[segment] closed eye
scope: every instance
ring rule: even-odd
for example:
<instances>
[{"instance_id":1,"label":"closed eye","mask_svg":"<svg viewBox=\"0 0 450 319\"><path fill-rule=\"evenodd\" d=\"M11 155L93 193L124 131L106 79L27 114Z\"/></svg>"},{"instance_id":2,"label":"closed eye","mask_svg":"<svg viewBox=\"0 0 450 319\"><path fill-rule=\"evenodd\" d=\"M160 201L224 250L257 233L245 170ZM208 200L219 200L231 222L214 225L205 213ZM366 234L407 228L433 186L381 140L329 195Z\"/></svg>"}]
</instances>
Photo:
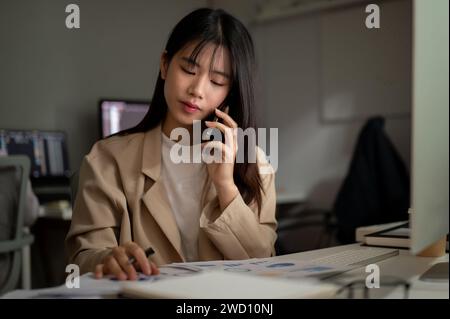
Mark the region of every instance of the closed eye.
<instances>
[{"instance_id":1,"label":"closed eye","mask_svg":"<svg viewBox=\"0 0 450 319\"><path fill-rule=\"evenodd\" d=\"M180 68L186 73L191 75L195 75L195 72L192 72L182 67Z\"/></svg>"},{"instance_id":2,"label":"closed eye","mask_svg":"<svg viewBox=\"0 0 450 319\"><path fill-rule=\"evenodd\" d=\"M184 71L182 72L184 72L190 75L194 75L197 73L187 70L189 69L187 69L183 67L180 68ZM225 84L214 81L212 81L210 82L217 86L221 87L225 85Z\"/></svg>"},{"instance_id":3,"label":"closed eye","mask_svg":"<svg viewBox=\"0 0 450 319\"><path fill-rule=\"evenodd\" d=\"M224 84L213 81L211 81L214 85L219 86L224 86Z\"/></svg>"}]
</instances>

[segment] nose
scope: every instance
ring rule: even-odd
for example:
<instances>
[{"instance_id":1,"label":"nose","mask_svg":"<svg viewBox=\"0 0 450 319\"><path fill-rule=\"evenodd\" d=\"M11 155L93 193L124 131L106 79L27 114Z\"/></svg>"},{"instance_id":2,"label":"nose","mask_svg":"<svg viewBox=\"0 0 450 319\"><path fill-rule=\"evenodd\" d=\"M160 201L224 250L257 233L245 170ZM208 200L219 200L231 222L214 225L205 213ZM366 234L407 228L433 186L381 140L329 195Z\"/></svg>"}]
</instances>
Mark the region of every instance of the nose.
<instances>
[{"instance_id":1,"label":"nose","mask_svg":"<svg viewBox=\"0 0 450 319\"><path fill-rule=\"evenodd\" d=\"M205 79L202 78L204 77L198 76L197 76L193 78L188 88L188 94L196 98L201 99L204 97L204 93Z\"/></svg>"}]
</instances>

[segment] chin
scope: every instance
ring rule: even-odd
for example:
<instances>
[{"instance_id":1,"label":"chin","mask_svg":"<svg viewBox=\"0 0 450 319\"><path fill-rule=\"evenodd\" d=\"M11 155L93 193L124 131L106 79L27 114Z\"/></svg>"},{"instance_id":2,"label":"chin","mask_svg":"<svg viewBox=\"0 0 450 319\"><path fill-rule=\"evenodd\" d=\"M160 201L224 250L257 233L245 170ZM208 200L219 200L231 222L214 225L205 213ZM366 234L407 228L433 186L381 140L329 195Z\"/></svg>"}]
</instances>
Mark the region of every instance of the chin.
<instances>
[{"instance_id":1,"label":"chin","mask_svg":"<svg viewBox=\"0 0 450 319\"><path fill-rule=\"evenodd\" d=\"M194 120L198 120L195 118L190 117L183 115L178 115L176 119L180 125L185 126L192 126Z\"/></svg>"},{"instance_id":2,"label":"chin","mask_svg":"<svg viewBox=\"0 0 450 319\"><path fill-rule=\"evenodd\" d=\"M180 108L169 108L169 112L171 112L174 119L178 122L180 126L192 126L194 120L202 120L205 116L202 111L201 111L196 114L189 114L185 112Z\"/></svg>"}]
</instances>

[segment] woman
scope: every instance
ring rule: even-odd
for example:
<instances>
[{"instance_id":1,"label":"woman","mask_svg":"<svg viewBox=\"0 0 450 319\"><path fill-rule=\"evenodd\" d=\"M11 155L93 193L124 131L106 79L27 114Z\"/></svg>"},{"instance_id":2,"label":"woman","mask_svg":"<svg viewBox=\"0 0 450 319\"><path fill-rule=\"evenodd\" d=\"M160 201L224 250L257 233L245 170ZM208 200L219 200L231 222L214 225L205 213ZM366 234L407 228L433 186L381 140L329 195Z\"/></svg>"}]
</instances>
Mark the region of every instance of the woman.
<instances>
[{"instance_id":1,"label":"woman","mask_svg":"<svg viewBox=\"0 0 450 319\"><path fill-rule=\"evenodd\" d=\"M96 143L81 165L79 193L76 199L71 227L66 240L71 262L78 264L82 272L95 271L97 279L107 274L114 275L120 280L136 280L138 269L146 274L158 273L157 265L175 262L226 259L242 259L273 256L276 237L274 174L258 174L262 165L268 165L259 148L257 163L236 163L237 139L235 134L231 134L229 148L220 142L213 144L232 158L232 162L206 163L174 163L170 151L176 142L170 139L172 130L182 128L192 133L194 120L202 120L214 113L220 121L206 123L208 127L217 129L226 134L237 127L245 129L254 127L254 54L252 40L247 30L239 21L222 10L198 9L183 18L173 29L161 58L160 71L149 111L137 126ZM143 251L151 246L155 252L149 263ZM225 103L227 107L224 112L215 109ZM128 260L134 256L135 264L131 265Z\"/></svg>"}]
</instances>

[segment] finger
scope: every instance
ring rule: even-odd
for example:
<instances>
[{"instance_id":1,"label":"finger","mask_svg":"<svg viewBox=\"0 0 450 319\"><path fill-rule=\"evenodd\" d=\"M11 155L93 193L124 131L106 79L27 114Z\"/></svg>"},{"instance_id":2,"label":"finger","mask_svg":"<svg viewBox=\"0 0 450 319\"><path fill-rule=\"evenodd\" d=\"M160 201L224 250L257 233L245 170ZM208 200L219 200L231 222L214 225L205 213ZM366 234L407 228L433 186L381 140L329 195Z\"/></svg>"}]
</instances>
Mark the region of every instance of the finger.
<instances>
[{"instance_id":1,"label":"finger","mask_svg":"<svg viewBox=\"0 0 450 319\"><path fill-rule=\"evenodd\" d=\"M135 243L130 243L132 244L126 245L126 251L128 256L133 256L136 260L136 262L139 267L144 274L149 275L151 272L150 265L148 260L143 249Z\"/></svg>"},{"instance_id":2,"label":"finger","mask_svg":"<svg viewBox=\"0 0 450 319\"><path fill-rule=\"evenodd\" d=\"M151 272L151 274L156 275L160 273L159 268L152 262L150 262Z\"/></svg>"},{"instance_id":3,"label":"finger","mask_svg":"<svg viewBox=\"0 0 450 319\"><path fill-rule=\"evenodd\" d=\"M237 152L238 147L237 142L237 128L232 128L228 127L221 123L215 122L211 122L207 121L206 124L209 127L219 129L224 135L225 133L225 145L226 145L234 151L230 154L236 154Z\"/></svg>"},{"instance_id":4,"label":"finger","mask_svg":"<svg viewBox=\"0 0 450 319\"><path fill-rule=\"evenodd\" d=\"M205 156L210 159L206 163L216 162L214 163L234 163L235 153L233 152L233 148L219 141L212 141L207 143L202 147L202 151L204 151ZM213 148L217 151L212 151Z\"/></svg>"},{"instance_id":5,"label":"finger","mask_svg":"<svg viewBox=\"0 0 450 319\"><path fill-rule=\"evenodd\" d=\"M100 279L103 278L103 270L104 264L97 264L95 268L95 277L96 279Z\"/></svg>"},{"instance_id":6,"label":"finger","mask_svg":"<svg viewBox=\"0 0 450 319\"><path fill-rule=\"evenodd\" d=\"M233 128L237 128L238 126L236 122L232 119L230 115L225 112L220 110L217 107L216 111L216 115L224 120L224 122L228 124L229 126ZM227 110L228 112L229 108L227 105Z\"/></svg>"},{"instance_id":7,"label":"finger","mask_svg":"<svg viewBox=\"0 0 450 319\"><path fill-rule=\"evenodd\" d=\"M228 115L229 110L229 106L227 106L224 112L219 109L215 109L216 113L217 116L222 118L230 127L237 128L238 126L237 124L229 114Z\"/></svg>"},{"instance_id":8,"label":"finger","mask_svg":"<svg viewBox=\"0 0 450 319\"><path fill-rule=\"evenodd\" d=\"M129 260L129 256L127 255L126 250L124 247L119 247L119 249L113 250L113 254L116 260L124 272L126 273L129 280L135 280L137 279L137 275L136 270L132 264L130 264Z\"/></svg>"},{"instance_id":9,"label":"finger","mask_svg":"<svg viewBox=\"0 0 450 319\"><path fill-rule=\"evenodd\" d=\"M223 149L222 156L223 162L226 163L234 163L235 155L234 148L232 144L231 147L229 145L225 145Z\"/></svg>"},{"instance_id":10,"label":"finger","mask_svg":"<svg viewBox=\"0 0 450 319\"><path fill-rule=\"evenodd\" d=\"M227 128L229 129L231 128L222 123L215 121L205 121L206 126L210 127L211 128L216 128L220 130L221 132L225 132L226 127Z\"/></svg>"},{"instance_id":11,"label":"finger","mask_svg":"<svg viewBox=\"0 0 450 319\"><path fill-rule=\"evenodd\" d=\"M211 141L209 142L203 143L201 147L203 151L205 148L206 150L210 149L209 151L210 153L212 149L216 149L221 152L224 144L222 142L218 141Z\"/></svg>"},{"instance_id":12,"label":"finger","mask_svg":"<svg viewBox=\"0 0 450 319\"><path fill-rule=\"evenodd\" d=\"M237 129L234 129L233 132L233 140L234 148L234 152L236 155L239 147L238 142L238 136L237 138L238 132L237 134Z\"/></svg>"},{"instance_id":13,"label":"finger","mask_svg":"<svg viewBox=\"0 0 450 319\"><path fill-rule=\"evenodd\" d=\"M233 143L233 136L235 133L235 131L237 135L237 129L232 127L226 126L225 124L217 122L205 121L206 126L207 126L210 128L215 128L221 131L229 141L232 141L229 143Z\"/></svg>"},{"instance_id":14,"label":"finger","mask_svg":"<svg viewBox=\"0 0 450 319\"><path fill-rule=\"evenodd\" d=\"M213 141L205 143L202 147L202 157L203 161L207 164L217 163L221 163L222 161L222 143L218 141Z\"/></svg>"},{"instance_id":15,"label":"finger","mask_svg":"<svg viewBox=\"0 0 450 319\"><path fill-rule=\"evenodd\" d=\"M114 256L110 255L107 259L105 263L103 268L104 272L105 275L110 274L117 278L119 280L124 280L128 279L126 274L122 269L117 261Z\"/></svg>"}]
</instances>

